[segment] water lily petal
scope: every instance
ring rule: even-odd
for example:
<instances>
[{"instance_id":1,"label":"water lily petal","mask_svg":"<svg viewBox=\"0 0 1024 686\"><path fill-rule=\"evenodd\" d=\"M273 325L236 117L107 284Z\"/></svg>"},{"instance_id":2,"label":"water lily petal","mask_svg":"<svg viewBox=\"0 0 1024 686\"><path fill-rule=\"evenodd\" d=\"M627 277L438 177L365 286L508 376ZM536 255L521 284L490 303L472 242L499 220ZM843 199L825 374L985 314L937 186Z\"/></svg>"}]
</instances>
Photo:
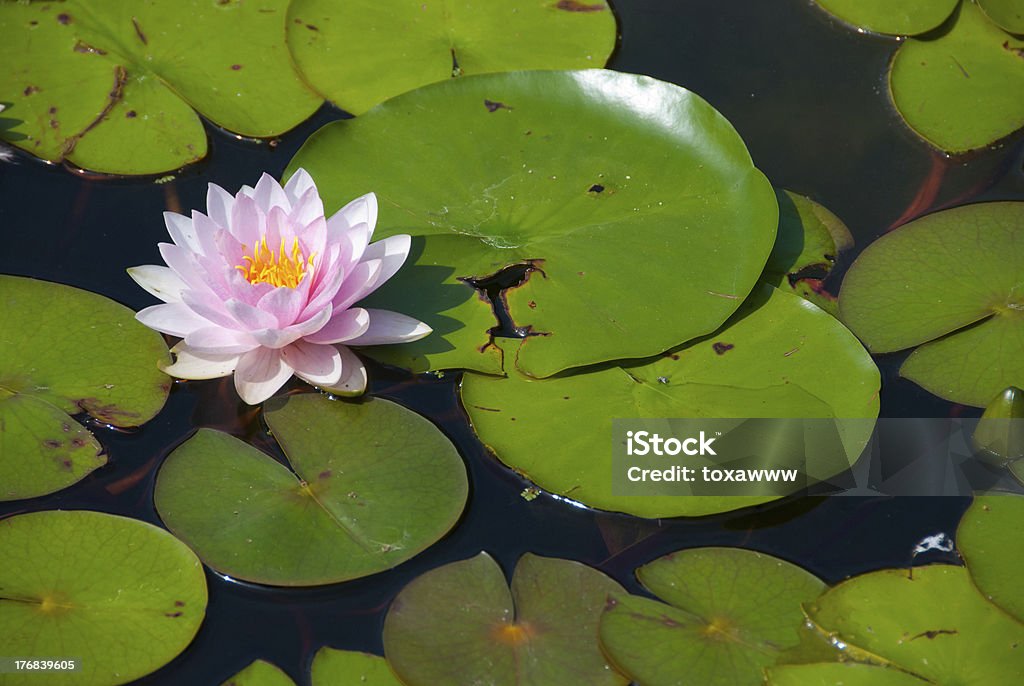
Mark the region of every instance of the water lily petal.
<instances>
[{"instance_id":1,"label":"water lily petal","mask_svg":"<svg viewBox=\"0 0 1024 686\"><path fill-rule=\"evenodd\" d=\"M258 348L241 356L235 371L234 377L236 390L244 402L251 405L259 404L270 397L285 384L292 375L292 369L282 358L280 351L264 348Z\"/></svg>"},{"instance_id":2,"label":"water lily petal","mask_svg":"<svg viewBox=\"0 0 1024 686\"><path fill-rule=\"evenodd\" d=\"M230 228L231 224L231 218L235 199L226 190L215 184L209 183L207 193L207 211L208 215L217 225L226 230Z\"/></svg>"},{"instance_id":3,"label":"water lily petal","mask_svg":"<svg viewBox=\"0 0 1024 686\"><path fill-rule=\"evenodd\" d=\"M411 246L411 237L406 234L399 234L381 240L368 246L360 261L367 261L375 259L381 260L381 268L372 284L368 284L361 297L365 297L373 292L394 275L406 260Z\"/></svg>"},{"instance_id":4,"label":"water lily petal","mask_svg":"<svg viewBox=\"0 0 1024 686\"><path fill-rule=\"evenodd\" d=\"M360 336L346 342L347 345L375 345L410 342L421 339L433 331L431 327L420 321L402 314L385 310L367 308L370 318L368 330Z\"/></svg>"},{"instance_id":5,"label":"water lily petal","mask_svg":"<svg viewBox=\"0 0 1024 686\"><path fill-rule=\"evenodd\" d=\"M127 269L129 275L134 281L148 292L164 302L180 302L182 291L188 287L183 280L170 268L156 265L144 265Z\"/></svg>"},{"instance_id":6,"label":"water lily petal","mask_svg":"<svg viewBox=\"0 0 1024 686\"><path fill-rule=\"evenodd\" d=\"M298 341L281 350L281 354L285 361L293 370L294 374L311 384L318 386L331 386L339 383L342 377L343 366L340 354L336 347L331 345L317 345L302 341Z\"/></svg>"},{"instance_id":7,"label":"water lily petal","mask_svg":"<svg viewBox=\"0 0 1024 686\"><path fill-rule=\"evenodd\" d=\"M306 303L306 294L303 290L284 287L278 287L270 291L257 302L256 308L265 313L271 314L276 320L276 326L282 328L292 325L298 317Z\"/></svg>"},{"instance_id":8,"label":"water lily petal","mask_svg":"<svg viewBox=\"0 0 1024 686\"><path fill-rule=\"evenodd\" d=\"M375 284L383 263L378 259L356 264L339 289L332 302L335 311L346 309L363 297L368 288Z\"/></svg>"},{"instance_id":9,"label":"water lily petal","mask_svg":"<svg viewBox=\"0 0 1024 686\"><path fill-rule=\"evenodd\" d=\"M210 322L198 315L183 303L168 303L148 307L136 313L135 318L144 325L159 332L175 336L183 337L200 328L209 326Z\"/></svg>"},{"instance_id":10,"label":"water lily petal","mask_svg":"<svg viewBox=\"0 0 1024 686\"><path fill-rule=\"evenodd\" d=\"M193 352L225 355L246 353L259 347L259 344L253 336L246 332L228 329L215 326L208 326L198 329L185 336L185 343Z\"/></svg>"},{"instance_id":11,"label":"water lily petal","mask_svg":"<svg viewBox=\"0 0 1024 686\"><path fill-rule=\"evenodd\" d=\"M182 293L182 302L197 315L207 320L205 326L215 325L234 330L238 330L242 328L231 314L225 309L224 302L217 297L207 292L192 290L187 290Z\"/></svg>"},{"instance_id":12,"label":"water lily petal","mask_svg":"<svg viewBox=\"0 0 1024 686\"><path fill-rule=\"evenodd\" d=\"M305 227L315 220L324 218L324 211L322 201L315 187L311 187L305 194L292 201L292 206L289 216L291 222L298 227Z\"/></svg>"},{"instance_id":13,"label":"water lily petal","mask_svg":"<svg viewBox=\"0 0 1024 686\"><path fill-rule=\"evenodd\" d=\"M343 345L337 346L342 362L342 376L338 383L325 388L334 394L346 396L358 396L365 392L367 384L367 374L364 364L353 352Z\"/></svg>"},{"instance_id":14,"label":"water lily petal","mask_svg":"<svg viewBox=\"0 0 1024 686\"><path fill-rule=\"evenodd\" d=\"M285 194L294 207L299 199L303 196L311 189L315 189L315 184L312 178L304 168L299 168L290 178L283 188Z\"/></svg>"},{"instance_id":15,"label":"water lily petal","mask_svg":"<svg viewBox=\"0 0 1024 686\"><path fill-rule=\"evenodd\" d=\"M160 367L162 371L177 378L195 380L219 378L229 375L235 371L240 355L223 355L207 353L199 353L191 349L183 341L172 347L171 352L176 356L173 364L160 363Z\"/></svg>"},{"instance_id":16,"label":"water lily petal","mask_svg":"<svg viewBox=\"0 0 1024 686\"><path fill-rule=\"evenodd\" d=\"M245 247L250 253L261 239L261 230L264 220L262 212L258 209L255 202L251 197L239 194L235 201L231 212L229 230Z\"/></svg>"},{"instance_id":17,"label":"water lily petal","mask_svg":"<svg viewBox=\"0 0 1024 686\"><path fill-rule=\"evenodd\" d=\"M308 318L331 303L338 291L345 277L345 272L339 268L330 271L325 279L315 286L311 296L299 316L299 319L303 320Z\"/></svg>"},{"instance_id":18,"label":"water lily petal","mask_svg":"<svg viewBox=\"0 0 1024 686\"><path fill-rule=\"evenodd\" d=\"M175 244L190 251L199 253L203 251L191 219L185 216L171 212L164 212L163 215L168 233Z\"/></svg>"},{"instance_id":19,"label":"water lily petal","mask_svg":"<svg viewBox=\"0 0 1024 686\"><path fill-rule=\"evenodd\" d=\"M344 311L335 316L319 330L305 337L306 342L317 344L329 344L346 342L356 338L366 332L370 323L370 314L363 308L353 308Z\"/></svg>"},{"instance_id":20,"label":"water lily petal","mask_svg":"<svg viewBox=\"0 0 1024 686\"><path fill-rule=\"evenodd\" d=\"M242 301L232 299L224 302L225 307L243 329L254 332L259 330L277 328L277 320L274 315Z\"/></svg>"},{"instance_id":21,"label":"water lily petal","mask_svg":"<svg viewBox=\"0 0 1024 686\"><path fill-rule=\"evenodd\" d=\"M280 349L299 339L319 331L329 320L332 312L331 308L327 307L316 314L308 320L299 322L283 329L269 328L251 332L254 338L260 345L274 349Z\"/></svg>"},{"instance_id":22,"label":"water lily petal","mask_svg":"<svg viewBox=\"0 0 1024 686\"><path fill-rule=\"evenodd\" d=\"M276 207L280 207L287 213L291 208L291 204L284 191L279 184L271 175L264 173L258 182L254 190L253 197L257 205L264 213L269 214L272 208Z\"/></svg>"},{"instance_id":23,"label":"water lily petal","mask_svg":"<svg viewBox=\"0 0 1024 686\"><path fill-rule=\"evenodd\" d=\"M328 240L332 242L340 242L343 247L341 258L343 266L348 267L361 258L371 238L377 218L377 203L375 194L371 193L355 199L333 215L327 220Z\"/></svg>"}]
</instances>

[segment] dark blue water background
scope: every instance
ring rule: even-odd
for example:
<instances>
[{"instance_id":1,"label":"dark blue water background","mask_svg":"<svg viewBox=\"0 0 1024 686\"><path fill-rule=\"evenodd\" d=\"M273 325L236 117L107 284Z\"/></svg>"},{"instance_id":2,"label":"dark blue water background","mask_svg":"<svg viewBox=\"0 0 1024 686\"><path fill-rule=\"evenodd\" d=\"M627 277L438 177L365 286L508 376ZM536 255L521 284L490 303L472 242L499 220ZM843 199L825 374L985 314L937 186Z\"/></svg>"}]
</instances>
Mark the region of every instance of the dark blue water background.
<instances>
[{"instance_id":1,"label":"dark blue water background","mask_svg":"<svg viewBox=\"0 0 1024 686\"><path fill-rule=\"evenodd\" d=\"M693 520L649 521L583 509L543 494L530 503L519 496L527 483L499 464L474 437L456 400L457 373L440 380L371 367L372 393L398 401L434 420L459 448L471 475L471 498L462 521L443 541L396 569L361 580L315 589L282 590L237 584L209 572L210 600L207 617L192 647L170 664L135 684L217 684L256 658L269 659L304 685L313 653L322 645L381 653L381 625L389 602L408 581L434 567L488 550L509 572L523 552L576 559L599 568L637 592L633 568L678 548L711 545L744 546L790 559L831 582L872 569L911 564L913 546L926 535L953 531L967 501L943 498L805 498L741 512ZM616 0L622 41L609 67L668 80L698 92L735 124L757 164L775 184L808 195L828 207L849 225L860 249L906 218L952 203L1024 198L1023 145L1020 134L994 148L951 160L933 152L904 127L888 101L885 70L898 41L860 34L822 14L809 0ZM125 275L127 266L160 263L156 243L167 239L160 213L204 208L208 181L233 191L267 171L278 177L301 143L320 126L345 114L326 106L312 119L274 143L243 141L210 127L210 158L166 183L91 177L22 158L14 165L0 165L0 272L60 282L97 292L139 310L153 301ZM160 523L151 502L154 477L163 456L200 426L226 430L273 452L255 411L239 403L228 380L176 384L164 411L142 429L125 433L90 424L109 454L110 464L73 487L49 497L0 504L0 516L43 509L93 509ZM882 416L946 416L978 413L934 398L896 375L901 354L878 358L883 373Z\"/></svg>"}]
</instances>

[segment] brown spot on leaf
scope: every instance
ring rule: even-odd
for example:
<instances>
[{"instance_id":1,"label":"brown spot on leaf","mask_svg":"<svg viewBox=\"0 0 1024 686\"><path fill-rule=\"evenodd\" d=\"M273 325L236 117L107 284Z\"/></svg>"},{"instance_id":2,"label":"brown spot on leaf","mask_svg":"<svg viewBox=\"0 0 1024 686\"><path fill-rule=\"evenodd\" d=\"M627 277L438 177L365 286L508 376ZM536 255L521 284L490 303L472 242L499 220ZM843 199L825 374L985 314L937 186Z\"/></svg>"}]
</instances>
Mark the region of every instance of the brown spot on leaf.
<instances>
[{"instance_id":1,"label":"brown spot on leaf","mask_svg":"<svg viewBox=\"0 0 1024 686\"><path fill-rule=\"evenodd\" d=\"M492 113L500 109L505 109L512 110L513 108L500 101L493 101L488 99L484 99L483 103L488 112Z\"/></svg>"},{"instance_id":2,"label":"brown spot on leaf","mask_svg":"<svg viewBox=\"0 0 1024 686\"><path fill-rule=\"evenodd\" d=\"M714 343L712 347L715 353L719 355L723 355L727 352L735 347L733 344L731 344L719 341Z\"/></svg>"},{"instance_id":3,"label":"brown spot on leaf","mask_svg":"<svg viewBox=\"0 0 1024 686\"><path fill-rule=\"evenodd\" d=\"M1004 49L1016 55L1017 57L1024 58L1024 48L1012 46L1010 45L1008 40L1001 45Z\"/></svg>"},{"instance_id":4,"label":"brown spot on leaf","mask_svg":"<svg viewBox=\"0 0 1024 686\"><path fill-rule=\"evenodd\" d=\"M941 635L957 635L959 630L953 629L937 629L922 632L912 637L910 640L915 640L919 638L925 638L931 640Z\"/></svg>"},{"instance_id":5,"label":"brown spot on leaf","mask_svg":"<svg viewBox=\"0 0 1024 686\"><path fill-rule=\"evenodd\" d=\"M532 309L536 309L537 305L535 301L532 300L528 302L528 306Z\"/></svg>"},{"instance_id":6,"label":"brown spot on leaf","mask_svg":"<svg viewBox=\"0 0 1024 686\"><path fill-rule=\"evenodd\" d=\"M165 613L165 616L170 618L174 618L181 617L184 613L180 611L176 611L176 612Z\"/></svg>"},{"instance_id":7,"label":"brown spot on leaf","mask_svg":"<svg viewBox=\"0 0 1024 686\"><path fill-rule=\"evenodd\" d=\"M59 24L66 25L71 22L71 18L69 14L65 13L57 14L56 18Z\"/></svg>"},{"instance_id":8,"label":"brown spot on leaf","mask_svg":"<svg viewBox=\"0 0 1024 686\"><path fill-rule=\"evenodd\" d=\"M606 188L600 184L594 184L588 189L588 193L598 194L603 192Z\"/></svg>"},{"instance_id":9,"label":"brown spot on leaf","mask_svg":"<svg viewBox=\"0 0 1024 686\"><path fill-rule=\"evenodd\" d=\"M242 69L242 65L240 64L233 64L232 66L231 64L231 69L236 71Z\"/></svg>"},{"instance_id":10,"label":"brown spot on leaf","mask_svg":"<svg viewBox=\"0 0 1024 686\"><path fill-rule=\"evenodd\" d=\"M325 479L329 478L332 474L332 470L326 469L328 470L324 470L318 474L318 478L321 479Z\"/></svg>"},{"instance_id":11,"label":"brown spot on leaf","mask_svg":"<svg viewBox=\"0 0 1024 686\"><path fill-rule=\"evenodd\" d=\"M23 96L29 96L40 91L39 87L32 85L28 85L23 91Z\"/></svg>"},{"instance_id":12,"label":"brown spot on leaf","mask_svg":"<svg viewBox=\"0 0 1024 686\"><path fill-rule=\"evenodd\" d=\"M76 52L87 54L107 55L106 51L95 47L79 40L73 48Z\"/></svg>"},{"instance_id":13,"label":"brown spot on leaf","mask_svg":"<svg viewBox=\"0 0 1024 686\"><path fill-rule=\"evenodd\" d=\"M139 39L144 45L148 45L148 40L140 25L138 21L135 17L132 17L132 23L134 27L136 34Z\"/></svg>"},{"instance_id":14,"label":"brown spot on leaf","mask_svg":"<svg viewBox=\"0 0 1024 686\"><path fill-rule=\"evenodd\" d=\"M315 25L311 24L306 24L306 28L312 31L318 32L319 28Z\"/></svg>"},{"instance_id":15,"label":"brown spot on leaf","mask_svg":"<svg viewBox=\"0 0 1024 686\"><path fill-rule=\"evenodd\" d=\"M62 447L62 443L58 440L52 439L45 439L42 444L47 447L52 449L56 449Z\"/></svg>"},{"instance_id":16,"label":"brown spot on leaf","mask_svg":"<svg viewBox=\"0 0 1024 686\"><path fill-rule=\"evenodd\" d=\"M64 459L61 464L63 468L67 471L71 471L73 466L72 460L68 459Z\"/></svg>"},{"instance_id":17,"label":"brown spot on leaf","mask_svg":"<svg viewBox=\"0 0 1024 686\"><path fill-rule=\"evenodd\" d=\"M559 0L554 6L556 9L573 12L595 12L607 10L607 6L602 3L595 3L591 4L580 2L577 0Z\"/></svg>"},{"instance_id":18,"label":"brown spot on leaf","mask_svg":"<svg viewBox=\"0 0 1024 686\"><path fill-rule=\"evenodd\" d=\"M70 431L71 429L70 425L68 423L64 422L63 424L62 422L62 429L65 433Z\"/></svg>"},{"instance_id":19,"label":"brown spot on leaf","mask_svg":"<svg viewBox=\"0 0 1024 686\"><path fill-rule=\"evenodd\" d=\"M83 447L86 445L86 441L82 436L77 436L71 440L71 445L77 448Z\"/></svg>"},{"instance_id":20,"label":"brown spot on leaf","mask_svg":"<svg viewBox=\"0 0 1024 686\"><path fill-rule=\"evenodd\" d=\"M474 405L473 407L480 410L492 412L501 412L501 410L496 408L484 407L485 406Z\"/></svg>"},{"instance_id":21,"label":"brown spot on leaf","mask_svg":"<svg viewBox=\"0 0 1024 686\"><path fill-rule=\"evenodd\" d=\"M51 106L48 111L49 114L56 114L58 110L56 106Z\"/></svg>"},{"instance_id":22,"label":"brown spot on leaf","mask_svg":"<svg viewBox=\"0 0 1024 686\"><path fill-rule=\"evenodd\" d=\"M128 110L125 116L130 119L132 118L136 118L138 113L134 110Z\"/></svg>"},{"instance_id":23,"label":"brown spot on leaf","mask_svg":"<svg viewBox=\"0 0 1024 686\"><path fill-rule=\"evenodd\" d=\"M185 602L178 600L177 599L174 603L175 608L176 607L183 607L185 606Z\"/></svg>"}]
</instances>

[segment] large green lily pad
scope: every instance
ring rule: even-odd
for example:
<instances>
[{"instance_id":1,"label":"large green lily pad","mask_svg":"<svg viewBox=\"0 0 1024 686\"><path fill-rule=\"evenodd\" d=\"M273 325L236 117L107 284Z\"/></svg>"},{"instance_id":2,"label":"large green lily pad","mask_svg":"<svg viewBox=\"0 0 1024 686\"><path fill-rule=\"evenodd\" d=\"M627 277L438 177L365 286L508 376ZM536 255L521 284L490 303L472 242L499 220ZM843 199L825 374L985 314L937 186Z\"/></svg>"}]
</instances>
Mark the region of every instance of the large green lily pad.
<instances>
[{"instance_id":1,"label":"large green lily pad","mask_svg":"<svg viewBox=\"0 0 1024 686\"><path fill-rule=\"evenodd\" d=\"M874 353L884 353L920 345L902 365L900 374L949 401L984 407L1008 386L1024 386L1024 284L1024 203L1000 202L964 206L935 213L909 223L877 240L862 253L846 275L840 296L840 316Z\"/></svg>"},{"instance_id":2,"label":"large green lily pad","mask_svg":"<svg viewBox=\"0 0 1024 686\"><path fill-rule=\"evenodd\" d=\"M814 600L825 588L824 583L805 570L780 559L747 550L726 548L700 548L675 552L639 568L636 574L644 587L664 602L631 595L613 595L600 622L600 643L611 661L635 682L644 686L761 686L764 668L774 664L784 650L798 646L804 619L800 604Z\"/></svg>"},{"instance_id":3,"label":"large green lily pad","mask_svg":"<svg viewBox=\"0 0 1024 686\"><path fill-rule=\"evenodd\" d=\"M401 682L395 677L384 658L374 655L353 651L338 650L327 647L323 647L315 654L311 669L311 678L313 686L340 686L349 684L363 686L402 686Z\"/></svg>"},{"instance_id":4,"label":"large green lily pad","mask_svg":"<svg viewBox=\"0 0 1024 686\"><path fill-rule=\"evenodd\" d=\"M988 20L973 1L961 2L955 24L940 37L910 38L898 50L891 64L889 81L893 102L906 122L915 132L940 149L955 153L985 146L1008 135L1024 125L1024 41L1007 33Z\"/></svg>"},{"instance_id":5,"label":"large green lily pad","mask_svg":"<svg viewBox=\"0 0 1024 686\"><path fill-rule=\"evenodd\" d=\"M947 19L956 7L959 0L814 0L822 7L831 14L849 24L874 32L897 35L912 35L925 32L937 27Z\"/></svg>"},{"instance_id":6,"label":"large green lily pad","mask_svg":"<svg viewBox=\"0 0 1024 686\"><path fill-rule=\"evenodd\" d=\"M512 577L511 592L497 563L484 552L477 556L430 571L413 581L396 597L386 617L383 638L387 660L406 686L485 683L494 686L540 686L548 684L587 684L591 686L624 686L629 680L609 668L597 644L597 623L609 593L622 593L621 587L603 574L580 563L526 554L521 558Z\"/></svg>"},{"instance_id":7,"label":"large green lily pad","mask_svg":"<svg viewBox=\"0 0 1024 686\"><path fill-rule=\"evenodd\" d=\"M84 684L102 686L127 683L161 667L185 649L195 635L205 614L207 591L203 566L189 549L164 530L136 520L89 511L45 511L0 520L0 632L5 658L75 659L78 671L35 673L22 672L0 673L2 686L57 686Z\"/></svg>"},{"instance_id":8,"label":"large green lily pad","mask_svg":"<svg viewBox=\"0 0 1024 686\"><path fill-rule=\"evenodd\" d=\"M1024 523L1024 496L1004 495L976 496L971 506L965 513L958 528L956 538L958 549L964 558L975 584L987 598L1020 620L1024 621L1024 589L1021 585L1020 573L1024 566L1024 547L1018 544Z\"/></svg>"},{"instance_id":9,"label":"large green lily pad","mask_svg":"<svg viewBox=\"0 0 1024 686\"><path fill-rule=\"evenodd\" d=\"M769 668L766 672L766 686L923 686L924 682L916 676L892 668L860 663L821 663L798 665L784 665Z\"/></svg>"},{"instance_id":10,"label":"large green lily pad","mask_svg":"<svg viewBox=\"0 0 1024 686\"><path fill-rule=\"evenodd\" d=\"M200 114L222 127L243 135L260 137L278 135L300 123L318 108L322 100L306 87L292 65L285 41L286 0L151 0L141 3L124 0L45 2L24 3L5 0L0 3L0 33L6 37L0 45L0 98L11 103L5 115L21 122L0 134L13 144L49 161L67 160L80 167L107 173L148 174L176 169L206 156L207 142Z\"/></svg>"},{"instance_id":11,"label":"large green lily pad","mask_svg":"<svg viewBox=\"0 0 1024 686\"><path fill-rule=\"evenodd\" d=\"M119 427L137 426L149 420L164 406L171 380L156 367L158 362L169 357L162 337L135 321L132 311L99 295L66 286L25 278L0 275L0 501L38 496L56 491L75 483L107 461L99 444L85 428L69 416L86 412L102 422Z\"/></svg>"},{"instance_id":12,"label":"large green lily pad","mask_svg":"<svg viewBox=\"0 0 1024 686\"><path fill-rule=\"evenodd\" d=\"M314 393L269 402L265 408L265 421L287 457L291 469L227 434L203 428L170 455L159 472L155 492L156 507L164 522L210 566L232 577L273 585L294 586L329 584L381 572L409 559L441 538L456 522L466 502L468 487L465 467L453 445L431 422L387 400L373 399L362 402L334 401Z\"/></svg>"},{"instance_id":13,"label":"large green lily pad","mask_svg":"<svg viewBox=\"0 0 1024 686\"><path fill-rule=\"evenodd\" d=\"M1024 4L1017 0L978 0L978 4L985 13L987 17L1006 31L1019 34L1024 33Z\"/></svg>"},{"instance_id":14,"label":"large green lily pad","mask_svg":"<svg viewBox=\"0 0 1024 686\"><path fill-rule=\"evenodd\" d=\"M419 0L357 0L340 3L335 0L293 0L288 11L288 44L302 73L314 88L345 110L359 115L382 101L424 85L462 75L536 69L583 69L603 66L616 44L616 21L606 0L558 1L517 0L456 2L423 2Z\"/></svg>"},{"instance_id":15,"label":"large green lily pad","mask_svg":"<svg viewBox=\"0 0 1024 686\"><path fill-rule=\"evenodd\" d=\"M226 681L220 686L295 686L294 681L278 667L263 660L256 660Z\"/></svg>"},{"instance_id":16,"label":"large green lily pad","mask_svg":"<svg viewBox=\"0 0 1024 686\"><path fill-rule=\"evenodd\" d=\"M773 245L778 211L771 187L754 165L732 126L704 101L682 88L641 76L592 69L577 72L516 72L455 79L394 98L361 117L329 124L314 135L291 161L289 172L302 166L312 174L332 210L351 197L373 190L381 202L376 236L405 233L414 235L411 262L367 301L374 306L401 311L429 323L435 333L419 342L368 350L373 357L414 370L465 368L497 374L501 369L501 355L489 342L488 331L495 323L490 304L461 279L491 275L510 265L533 265L525 284L504 292L511 317L518 326L533 333L518 352L514 366L530 376L543 377L571 367L608 360L651 355L716 329L738 307L758 278Z\"/></svg>"},{"instance_id":17,"label":"large green lily pad","mask_svg":"<svg viewBox=\"0 0 1024 686\"><path fill-rule=\"evenodd\" d=\"M807 607L809 618L836 639L864 650L900 669L916 675L929 683L974 686L1021 683L1024 678L1024 626L985 599L974 586L966 568L947 565L933 565L906 570L888 569L859 576L838 585Z\"/></svg>"},{"instance_id":18,"label":"large green lily pad","mask_svg":"<svg viewBox=\"0 0 1024 686\"><path fill-rule=\"evenodd\" d=\"M656 358L601 367L544 380L533 380L512 371L507 379L468 373L462 382L462 400L478 437L505 463L545 489L595 507L648 517L693 516L735 509L772 499L768 496L617 496L612 493L612 418L735 417L877 417L879 377L876 367L854 336L829 314L796 296L763 284L719 332ZM863 430L847 437L850 456L856 458L867 437ZM514 342L505 345L514 354Z\"/></svg>"}]
</instances>

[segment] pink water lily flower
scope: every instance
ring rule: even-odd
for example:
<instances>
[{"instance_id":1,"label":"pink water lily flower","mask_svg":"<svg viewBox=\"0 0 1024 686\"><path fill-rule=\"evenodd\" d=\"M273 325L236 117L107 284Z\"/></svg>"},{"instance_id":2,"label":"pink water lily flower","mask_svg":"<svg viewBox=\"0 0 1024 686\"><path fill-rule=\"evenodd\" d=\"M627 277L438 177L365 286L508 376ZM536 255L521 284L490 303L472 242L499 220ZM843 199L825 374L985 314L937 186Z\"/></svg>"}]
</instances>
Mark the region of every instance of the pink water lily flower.
<instances>
[{"instance_id":1,"label":"pink water lily flower","mask_svg":"<svg viewBox=\"0 0 1024 686\"><path fill-rule=\"evenodd\" d=\"M164 302L136 313L137 320L162 333L184 338L171 349L177 359L163 370L181 379L210 379L234 374L235 388L246 403L257 404L272 396L293 374L313 385L355 395L366 389L366 368L348 346L399 343L417 340L432 332L426 324L400 313L354 306L390 278L405 262L411 244L409 235L397 235L369 244L377 217L377 202L373 193L358 198L327 219L312 177L300 168L283 187L265 173L254 188L245 185L235 197L213 183L209 186L206 215L193 210L191 218L169 212L163 216L173 242L158 245L166 266L147 265L128 269L136 283Z\"/></svg>"}]
</instances>

